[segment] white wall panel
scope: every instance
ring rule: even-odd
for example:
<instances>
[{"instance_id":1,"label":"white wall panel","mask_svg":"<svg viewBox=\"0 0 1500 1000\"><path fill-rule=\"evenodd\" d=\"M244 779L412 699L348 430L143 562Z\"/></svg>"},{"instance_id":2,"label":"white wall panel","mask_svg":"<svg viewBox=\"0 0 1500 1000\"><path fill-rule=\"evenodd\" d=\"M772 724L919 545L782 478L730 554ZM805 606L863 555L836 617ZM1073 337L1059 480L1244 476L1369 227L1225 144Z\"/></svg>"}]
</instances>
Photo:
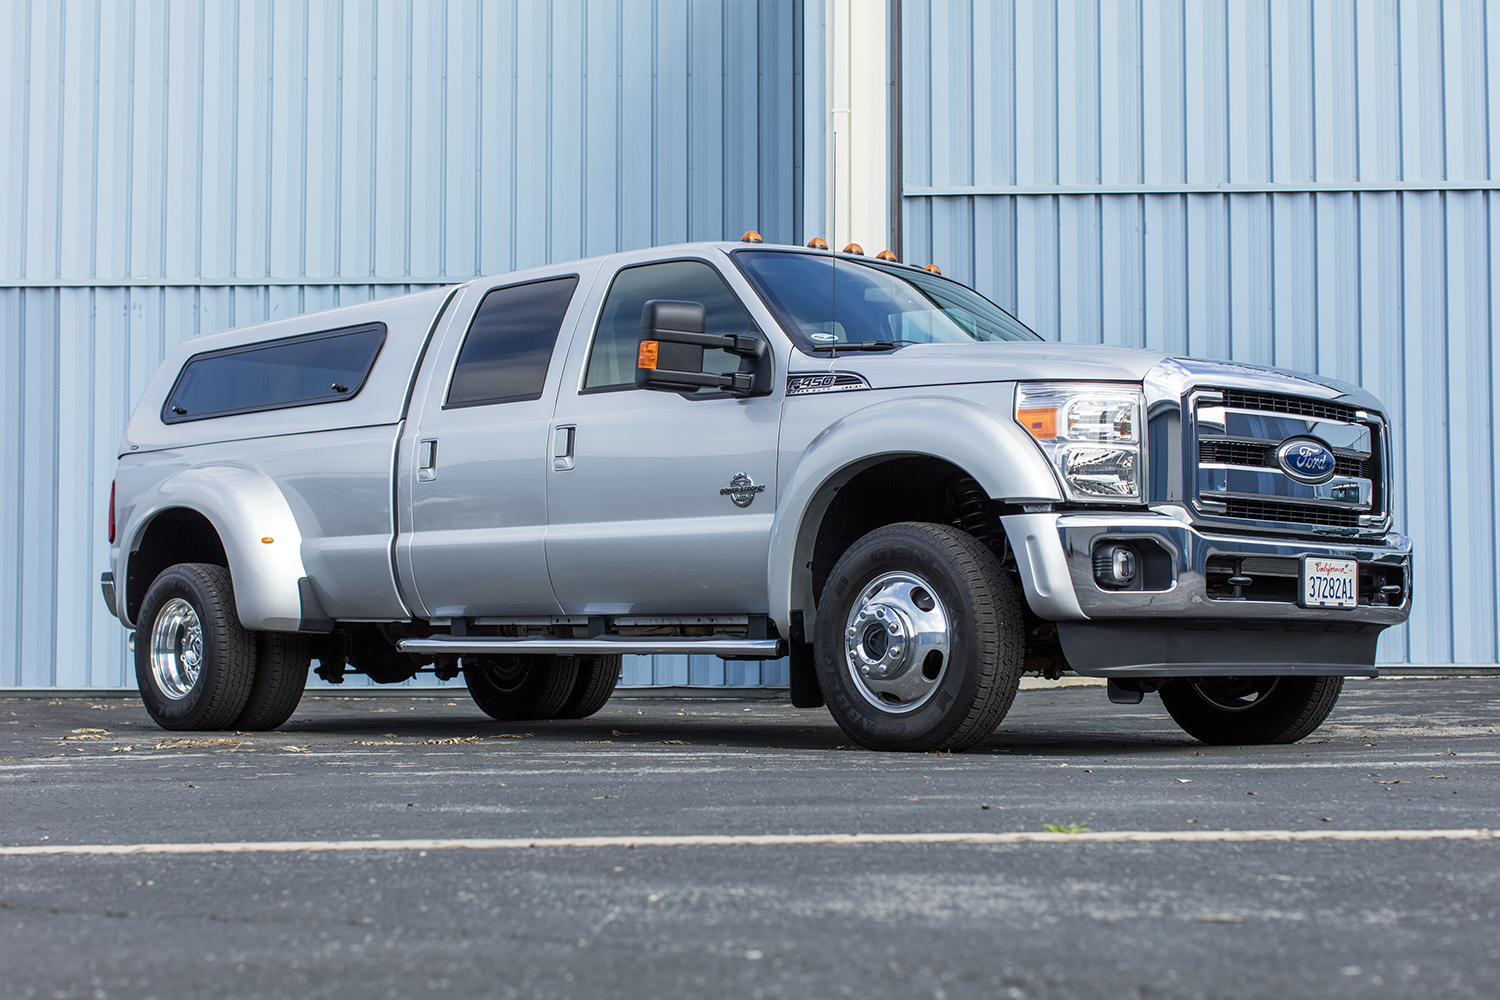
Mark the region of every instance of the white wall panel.
<instances>
[{"instance_id":1,"label":"white wall panel","mask_svg":"<svg viewBox=\"0 0 1500 1000\"><path fill-rule=\"evenodd\" d=\"M1410 625L1384 633L1379 656L1386 662L1495 663L1500 652L1497 507L1500 362L1495 346L1498 158L1500 151L1500 7L1472 0L1396 4L1390 0L1065 0L1058 2L907 1L903 55L906 256L963 277L1051 339L1143 345L1174 353L1278 365L1361 383L1379 395L1395 416L1396 522L1417 544L1415 609ZM943 98L964 90L953 74L969 66L971 99ZM938 37L967 22L975 26L970 38ZM960 65L951 56L960 41L973 43ZM995 150L1014 157L1013 171L997 163Z\"/></svg>"},{"instance_id":2,"label":"white wall panel","mask_svg":"<svg viewBox=\"0 0 1500 1000\"><path fill-rule=\"evenodd\" d=\"M822 26L818 4L708 0L544 2L302 2L35 1L0 4L0 127L14 140L0 149L0 284L0 471L10 487L0 493L0 686L128 686L123 630L103 609L97 578L108 566L104 527L115 448L129 414L166 349L185 337L540 263L688 239L719 239L757 228L775 242L801 241L802 219L823 217L799 199L804 98L821 108L821 88L803 95L800 38ZM657 683L786 684L785 664L656 663L633 659L631 673ZM822 80L820 34L811 79Z\"/></svg>"}]
</instances>

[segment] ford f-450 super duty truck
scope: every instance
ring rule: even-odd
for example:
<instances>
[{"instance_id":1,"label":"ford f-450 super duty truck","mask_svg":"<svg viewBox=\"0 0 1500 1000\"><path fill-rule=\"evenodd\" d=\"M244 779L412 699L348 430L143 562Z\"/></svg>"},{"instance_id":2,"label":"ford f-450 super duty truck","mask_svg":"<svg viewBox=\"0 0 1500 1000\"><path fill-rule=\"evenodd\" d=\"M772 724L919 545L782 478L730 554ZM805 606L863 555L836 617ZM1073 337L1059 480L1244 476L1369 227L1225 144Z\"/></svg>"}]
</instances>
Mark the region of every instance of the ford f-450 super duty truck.
<instances>
[{"instance_id":1,"label":"ford f-450 super duty truck","mask_svg":"<svg viewBox=\"0 0 1500 1000\"><path fill-rule=\"evenodd\" d=\"M273 728L291 716L315 659L320 676L400 682L423 670L464 678L479 708L497 719L579 718L610 697L625 653L693 653L752 659L789 657L793 703L827 707L850 739L875 750L963 750L990 734L1008 710L1023 672L1107 677L1110 699L1131 704L1154 691L1187 733L1211 743L1295 742L1324 721L1348 675L1373 675L1378 634L1410 613L1410 540L1391 531L1391 442L1383 406L1362 388L1310 376L1115 347L1046 342L984 297L929 270L854 254L746 242L692 244L610 255L193 338L174 346L146 390L122 441L110 515L111 563L103 595L132 636L138 684L150 715L166 729Z\"/></svg>"}]
</instances>

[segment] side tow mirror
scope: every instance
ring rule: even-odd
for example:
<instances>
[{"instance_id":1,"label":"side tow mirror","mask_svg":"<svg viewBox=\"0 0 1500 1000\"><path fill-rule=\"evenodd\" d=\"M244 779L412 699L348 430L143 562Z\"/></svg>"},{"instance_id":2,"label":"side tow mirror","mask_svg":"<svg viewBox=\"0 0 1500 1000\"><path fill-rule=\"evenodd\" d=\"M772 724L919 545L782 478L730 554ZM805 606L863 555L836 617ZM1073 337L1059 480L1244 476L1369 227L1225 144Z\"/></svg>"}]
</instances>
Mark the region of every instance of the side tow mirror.
<instances>
[{"instance_id":1,"label":"side tow mirror","mask_svg":"<svg viewBox=\"0 0 1500 1000\"><path fill-rule=\"evenodd\" d=\"M738 335L711 335L705 333L705 309L701 303L669 300L651 300L644 303L635 382L638 387L677 392L687 389L705 388L718 389L740 396L770 395L773 369L769 347L765 339L754 333ZM720 349L741 357L740 371L725 374L705 373L703 367L704 349Z\"/></svg>"}]
</instances>

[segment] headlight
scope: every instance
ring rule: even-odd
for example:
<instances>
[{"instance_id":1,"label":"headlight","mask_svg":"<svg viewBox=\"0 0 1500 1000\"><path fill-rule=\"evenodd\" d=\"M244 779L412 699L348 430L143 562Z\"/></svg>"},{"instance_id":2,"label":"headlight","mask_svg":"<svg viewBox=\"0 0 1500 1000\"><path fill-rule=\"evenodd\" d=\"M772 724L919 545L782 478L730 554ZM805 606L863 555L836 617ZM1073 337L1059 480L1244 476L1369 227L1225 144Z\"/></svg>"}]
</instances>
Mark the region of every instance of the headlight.
<instances>
[{"instance_id":1,"label":"headlight","mask_svg":"<svg viewBox=\"0 0 1500 1000\"><path fill-rule=\"evenodd\" d=\"M1016 396L1016 420L1035 439L1054 466L1070 501L1142 503L1141 477L1142 393L1137 389L1107 384L1063 383L1019 383Z\"/></svg>"}]
</instances>

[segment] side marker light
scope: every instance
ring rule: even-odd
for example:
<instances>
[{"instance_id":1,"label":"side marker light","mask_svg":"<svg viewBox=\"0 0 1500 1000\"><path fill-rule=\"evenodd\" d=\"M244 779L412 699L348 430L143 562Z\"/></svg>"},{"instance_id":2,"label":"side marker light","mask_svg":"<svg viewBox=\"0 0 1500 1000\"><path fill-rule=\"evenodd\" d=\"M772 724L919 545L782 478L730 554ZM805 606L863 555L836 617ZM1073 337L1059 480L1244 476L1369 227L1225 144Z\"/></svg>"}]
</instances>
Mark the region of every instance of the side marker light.
<instances>
[{"instance_id":1,"label":"side marker light","mask_svg":"<svg viewBox=\"0 0 1500 1000\"><path fill-rule=\"evenodd\" d=\"M274 542L274 538L270 536L266 536L261 538L261 542L264 544L271 544Z\"/></svg>"},{"instance_id":2,"label":"side marker light","mask_svg":"<svg viewBox=\"0 0 1500 1000\"><path fill-rule=\"evenodd\" d=\"M1017 419L1027 431L1037 440L1048 440L1055 439L1057 435L1057 408L1026 408L1017 410Z\"/></svg>"}]
</instances>

